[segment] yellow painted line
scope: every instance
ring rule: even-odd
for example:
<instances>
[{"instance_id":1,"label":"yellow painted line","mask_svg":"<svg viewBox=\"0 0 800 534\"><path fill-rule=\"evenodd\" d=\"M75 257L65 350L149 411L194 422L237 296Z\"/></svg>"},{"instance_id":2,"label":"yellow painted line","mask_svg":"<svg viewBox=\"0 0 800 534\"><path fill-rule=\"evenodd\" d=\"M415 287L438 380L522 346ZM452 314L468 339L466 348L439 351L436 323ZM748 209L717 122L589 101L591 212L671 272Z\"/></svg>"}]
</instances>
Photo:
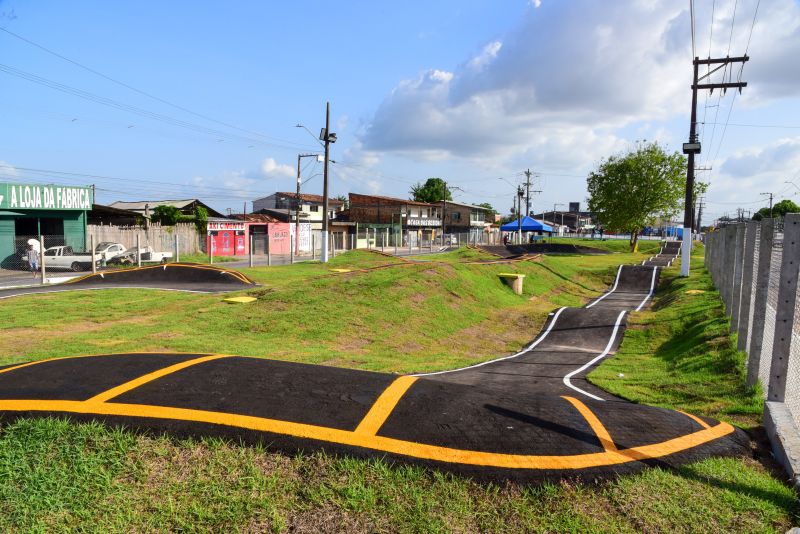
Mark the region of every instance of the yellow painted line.
<instances>
[{"instance_id":1,"label":"yellow painted line","mask_svg":"<svg viewBox=\"0 0 800 534\"><path fill-rule=\"evenodd\" d=\"M147 383L192 366L202 363L228 357L228 355L215 354L201 357L189 360L160 369L105 391L89 399L85 402L91 404L102 403Z\"/></svg>"},{"instance_id":2,"label":"yellow painted line","mask_svg":"<svg viewBox=\"0 0 800 534\"><path fill-rule=\"evenodd\" d=\"M220 268L213 266L194 265L178 263L169 263L150 266L137 267L125 269L121 269L88 274L78 278L67 281L65 284L73 283L93 277L111 275L119 273L157 269L172 268L178 267L185 268L190 268L204 270L209 270L221 273L228 273L245 283L250 284L254 284L254 282L244 275L234 270Z\"/></svg>"},{"instance_id":3,"label":"yellow painted line","mask_svg":"<svg viewBox=\"0 0 800 534\"><path fill-rule=\"evenodd\" d=\"M688 417L696 422L706 429L710 428L710 425L709 425L704 421L698 417L689 413L678 410L675 410L678 412Z\"/></svg>"},{"instance_id":4,"label":"yellow painted line","mask_svg":"<svg viewBox=\"0 0 800 534\"><path fill-rule=\"evenodd\" d=\"M131 355L145 355L154 354L163 355L168 353L161 351L135 351L137 352L114 353L109 353L69 356L63 356L45 359L29 362L6 368L0 370L0 374L12 371L34 365L62 360L81 358L102 357L118 356L122 355L126 356ZM197 352L170 352L169 355L177 355L198 354Z\"/></svg>"},{"instance_id":5,"label":"yellow painted line","mask_svg":"<svg viewBox=\"0 0 800 534\"><path fill-rule=\"evenodd\" d=\"M618 450L608 431L593 412L582 402L574 397L566 396L561 397L571 403L581 414L587 422L601 443L606 452L616 451Z\"/></svg>"},{"instance_id":6,"label":"yellow painted line","mask_svg":"<svg viewBox=\"0 0 800 534\"><path fill-rule=\"evenodd\" d=\"M355 431L358 434L376 435L399 401L417 379L415 376L401 376L395 380L382 392L369 411L359 424Z\"/></svg>"},{"instance_id":7,"label":"yellow painted line","mask_svg":"<svg viewBox=\"0 0 800 534\"><path fill-rule=\"evenodd\" d=\"M511 469L556 469L569 470L622 464L627 462L659 458L695 447L725 436L733 432L734 428L726 423L656 444L621 450L567 456L510 454L456 449L318 426L237 414L157 406L115 403L94 403L74 401L4 400L0 404L0 411L24 411L59 412L188 421L221 425L334 443L423 459L451 463Z\"/></svg>"}]
</instances>

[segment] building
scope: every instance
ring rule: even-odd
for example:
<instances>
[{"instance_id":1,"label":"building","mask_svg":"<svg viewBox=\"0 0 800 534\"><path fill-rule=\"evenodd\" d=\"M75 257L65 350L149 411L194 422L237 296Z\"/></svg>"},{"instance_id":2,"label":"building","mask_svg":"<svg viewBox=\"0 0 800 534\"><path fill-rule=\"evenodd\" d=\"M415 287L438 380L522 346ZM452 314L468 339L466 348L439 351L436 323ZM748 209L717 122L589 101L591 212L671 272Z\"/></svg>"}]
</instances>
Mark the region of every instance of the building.
<instances>
[{"instance_id":1,"label":"building","mask_svg":"<svg viewBox=\"0 0 800 534\"><path fill-rule=\"evenodd\" d=\"M184 200L156 200L129 202L123 201L118 201L111 204L110 207L135 212L148 219L150 218L154 209L158 206L173 206L179 209L182 215L189 217L194 217L197 207L202 207L206 209L209 218L223 218L223 215L199 200L197 199L186 199Z\"/></svg>"},{"instance_id":2,"label":"building","mask_svg":"<svg viewBox=\"0 0 800 534\"><path fill-rule=\"evenodd\" d=\"M299 211L300 222L310 222L312 230L322 230L324 196L304 193L299 194L291 192L277 192L271 195L253 201L253 213L267 214L276 217L278 211L287 215L289 220L294 222ZM341 200L328 198L329 220L335 219L344 208L344 204Z\"/></svg>"},{"instance_id":3,"label":"building","mask_svg":"<svg viewBox=\"0 0 800 534\"><path fill-rule=\"evenodd\" d=\"M4 268L20 268L19 255L26 249L28 239L44 236L45 246L68 245L78 252L86 249L86 234L87 212L92 209L94 198L93 187L87 187L46 184L0 183L0 266Z\"/></svg>"},{"instance_id":4,"label":"building","mask_svg":"<svg viewBox=\"0 0 800 534\"><path fill-rule=\"evenodd\" d=\"M555 210L538 213L532 217L538 220L544 220L556 226L563 226L566 232L579 232L594 228L594 224L592 216L590 212L570 211L559 211Z\"/></svg>"},{"instance_id":5,"label":"building","mask_svg":"<svg viewBox=\"0 0 800 534\"><path fill-rule=\"evenodd\" d=\"M470 234L470 241L473 241L476 234L480 240L480 236L487 226L491 226L492 221L486 222L489 215L489 210L485 208L478 206L450 201L444 201L441 203L444 215L444 230L446 234Z\"/></svg>"},{"instance_id":6,"label":"building","mask_svg":"<svg viewBox=\"0 0 800 534\"><path fill-rule=\"evenodd\" d=\"M440 206L416 201L383 196L349 193L349 207L345 216L347 220L357 224L356 234L358 242L357 246L366 246L366 240L370 245L380 246L381 240L376 234L383 233L387 236L386 240L393 244L398 235L402 234L400 245L408 244L418 246L424 242L431 242L441 230ZM368 237L371 229L375 237Z\"/></svg>"}]
</instances>

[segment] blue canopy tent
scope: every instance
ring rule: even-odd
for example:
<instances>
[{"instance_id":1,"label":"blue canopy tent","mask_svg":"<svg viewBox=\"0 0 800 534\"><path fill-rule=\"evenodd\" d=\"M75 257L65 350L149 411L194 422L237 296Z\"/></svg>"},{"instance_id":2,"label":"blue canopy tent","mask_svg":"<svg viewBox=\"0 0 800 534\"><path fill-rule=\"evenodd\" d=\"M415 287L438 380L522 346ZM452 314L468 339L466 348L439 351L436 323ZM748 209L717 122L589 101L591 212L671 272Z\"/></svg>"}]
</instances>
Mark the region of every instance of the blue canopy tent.
<instances>
[{"instance_id":1,"label":"blue canopy tent","mask_svg":"<svg viewBox=\"0 0 800 534\"><path fill-rule=\"evenodd\" d=\"M522 218L521 232L554 232L552 227L534 219L528 216ZM501 226L501 231L508 232L516 232L520 229L519 224L519 220L517 219Z\"/></svg>"}]
</instances>

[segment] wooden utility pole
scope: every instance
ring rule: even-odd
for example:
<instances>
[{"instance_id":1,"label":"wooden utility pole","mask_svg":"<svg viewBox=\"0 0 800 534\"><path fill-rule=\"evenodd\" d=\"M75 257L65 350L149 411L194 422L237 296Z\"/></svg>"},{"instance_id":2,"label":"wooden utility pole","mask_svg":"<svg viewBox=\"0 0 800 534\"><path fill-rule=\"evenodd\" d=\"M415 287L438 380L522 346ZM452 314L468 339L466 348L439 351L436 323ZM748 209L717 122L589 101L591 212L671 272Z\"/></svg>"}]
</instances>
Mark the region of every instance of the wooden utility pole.
<instances>
[{"instance_id":1,"label":"wooden utility pole","mask_svg":"<svg viewBox=\"0 0 800 534\"><path fill-rule=\"evenodd\" d=\"M747 55L739 57L713 58L704 59L694 58L693 65L692 102L690 125L689 142L683 144L683 153L688 155L687 176L685 196L685 208L682 250L681 275L685 277L689 276L693 224L694 206L693 196L695 167L695 154L701 153L701 147L697 137L696 129L697 121L697 89L709 89L712 93L715 88L725 91L730 88L738 88L741 93L742 88L747 86L746 82L699 83L715 72L733 63L743 63L749 60ZM698 69L699 65L719 65L702 77L698 79Z\"/></svg>"}]
</instances>

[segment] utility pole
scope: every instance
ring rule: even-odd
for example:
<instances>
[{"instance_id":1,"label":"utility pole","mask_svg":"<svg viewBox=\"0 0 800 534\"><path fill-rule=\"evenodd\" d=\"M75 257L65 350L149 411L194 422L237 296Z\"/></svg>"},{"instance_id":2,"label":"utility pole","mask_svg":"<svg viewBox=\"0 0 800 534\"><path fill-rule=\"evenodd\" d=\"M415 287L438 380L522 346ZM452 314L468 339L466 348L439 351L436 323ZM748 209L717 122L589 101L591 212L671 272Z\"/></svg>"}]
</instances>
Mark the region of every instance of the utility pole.
<instances>
[{"instance_id":1,"label":"utility pole","mask_svg":"<svg viewBox=\"0 0 800 534\"><path fill-rule=\"evenodd\" d=\"M704 197L701 197L699 200L698 213L695 226L696 226L695 231L699 234L701 231L701 223L703 210L705 206Z\"/></svg>"},{"instance_id":2,"label":"utility pole","mask_svg":"<svg viewBox=\"0 0 800 534\"><path fill-rule=\"evenodd\" d=\"M773 218L773 193L769 192L770 193L759 193L762 195L768 195L769 197L769 218Z\"/></svg>"},{"instance_id":3,"label":"utility pole","mask_svg":"<svg viewBox=\"0 0 800 534\"><path fill-rule=\"evenodd\" d=\"M330 144L335 143L337 139L336 133L330 132L330 103L326 102L326 120L325 127L320 136L320 140L324 142L324 175L323 198L323 220L321 250L320 262L327 263L329 259L328 246L329 214L329 159Z\"/></svg>"},{"instance_id":4,"label":"utility pole","mask_svg":"<svg viewBox=\"0 0 800 534\"><path fill-rule=\"evenodd\" d=\"M522 219L521 210L522 200L524 196L524 192L522 186L518 186L518 191L518 244L522 244Z\"/></svg>"},{"instance_id":5,"label":"utility pole","mask_svg":"<svg viewBox=\"0 0 800 534\"><path fill-rule=\"evenodd\" d=\"M447 182L443 180L442 205L442 246L444 246L445 234L446 230L445 221L446 206L447 188Z\"/></svg>"},{"instance_id":6,"label":"utility pole","mask_svg":"<svg viewBox=\"0 0 800 534\"><path fill-rule=\"evenodd\" d=\"M688 155L687 176L686 187L681 269L681 276L688 277L690 268L690 258L692 245L694 176L695 170L695 154L701 153L701 146L697 138L696 128L697 122L697 89L709 89L712 93L715 88L725 91L730 88L738 88L740 92L742 88L747 86L747 82L699 83L715 72L733 63L743 63L749 60L747 55L739 57L711 58L701 60L697 56L693 59L692 103L690 125L689 142L683 144L683 153ZM719 65L700 78L698 78L698 69L699 65Z\"/></svg>"}]
</instances>

